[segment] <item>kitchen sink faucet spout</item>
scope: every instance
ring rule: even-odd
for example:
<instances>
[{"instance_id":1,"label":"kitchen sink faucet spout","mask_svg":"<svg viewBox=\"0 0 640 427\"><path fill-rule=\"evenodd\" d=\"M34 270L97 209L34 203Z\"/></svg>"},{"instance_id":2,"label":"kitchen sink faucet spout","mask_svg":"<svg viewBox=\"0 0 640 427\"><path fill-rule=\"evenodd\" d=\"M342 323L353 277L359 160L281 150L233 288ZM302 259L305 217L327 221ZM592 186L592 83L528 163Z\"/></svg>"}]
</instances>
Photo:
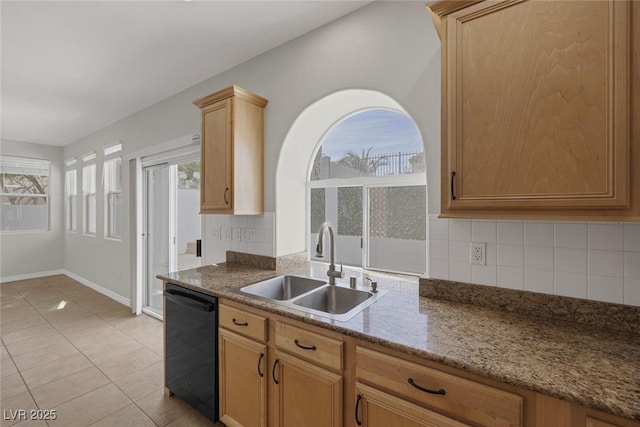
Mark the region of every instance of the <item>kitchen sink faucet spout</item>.
<instances>
[{"instance_id":1,"label":"kitchen sink faucet spout","mask_svg":"<svg viewBox=\"0 0 640 427\"><path fill-rule=\"evenodd\" d=\"M316 249L316 258L323 258L323 240L325 232L327 229L329 233L330 249L330 262L329 269L327 272L329 279L329 285L336 285L336 277L344 278L343 268L341 263L340 271L337 271L335 267L335 249L333 228L329 222L324 222L320 227L318 231L318 237Z\"/></svg>"}]
</instances>

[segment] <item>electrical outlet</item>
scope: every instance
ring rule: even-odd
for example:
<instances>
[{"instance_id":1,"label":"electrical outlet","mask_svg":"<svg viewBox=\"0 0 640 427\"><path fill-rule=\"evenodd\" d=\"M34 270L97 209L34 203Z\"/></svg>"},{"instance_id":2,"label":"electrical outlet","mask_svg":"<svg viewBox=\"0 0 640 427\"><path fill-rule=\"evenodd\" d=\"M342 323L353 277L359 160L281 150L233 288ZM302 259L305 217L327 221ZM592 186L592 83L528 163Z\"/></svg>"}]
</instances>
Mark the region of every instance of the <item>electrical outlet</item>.
<instances>
[{"instance_id":1,"label":"electrical outlet","mask_svg":"<svg viewBox=\"0 0 640 427\"><path fill-rule=\"evenodd\" d=\"M220 240L222 238L221 227L211 227L211 237L214 239Z\"/></svg>"},{"instance_id":2,"label":"electrical outlet","mask_svg":"<svg viewBox=\"0 0 640 427\"><path fill-rule=\"evenodd\" d=\"M240 242L241 240L241 229L236 227L233 227L232 230L232 240L236 242Z\"/></svg>"},{"instance_id":3,"label":"electrical outlet","mask_svg":"<svg viewBox=\"0 0 640 427\"><path fill-rule=\"evenodd\" d=\"M486 242L471 242L470 247L470 260L471 264L482 265L486 265Z\"/></svg>"}]
</instances>

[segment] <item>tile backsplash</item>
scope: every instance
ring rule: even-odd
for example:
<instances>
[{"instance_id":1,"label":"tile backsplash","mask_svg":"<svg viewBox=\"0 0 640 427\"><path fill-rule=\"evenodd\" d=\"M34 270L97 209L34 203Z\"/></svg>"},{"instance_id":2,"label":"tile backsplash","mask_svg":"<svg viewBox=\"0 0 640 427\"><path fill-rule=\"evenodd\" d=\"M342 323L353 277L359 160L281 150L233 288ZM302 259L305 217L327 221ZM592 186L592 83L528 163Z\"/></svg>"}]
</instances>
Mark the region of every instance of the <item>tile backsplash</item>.
<instances>
[{"instance_id":1,"label":"tile backsplash","mask_svg":"<svg viewBox=\"0 0 640 427\"><path fill-rule=\"evenodd\" d=\"M249 215L245 216L235 215L205 215L203 235L204 259L205 264L225 262L227 250L244 253L268 256L274 256L275 252L274 243L275 213L267 212L262 215Z\"/></svg>"},{"instance_id":2,"label":"tile backsplash","mask_svg":"<svg viewBox=\"0 0 640 427\"><path fill-rule=\"evenodd\" d=\"M429 215L429 251L430 277L435 278L593 300L640 306L640 223L626 223L574 222L440 219L435 215ZM470 242L486 242L486 265L470 264Z\"/></svg>"}]
</instances>

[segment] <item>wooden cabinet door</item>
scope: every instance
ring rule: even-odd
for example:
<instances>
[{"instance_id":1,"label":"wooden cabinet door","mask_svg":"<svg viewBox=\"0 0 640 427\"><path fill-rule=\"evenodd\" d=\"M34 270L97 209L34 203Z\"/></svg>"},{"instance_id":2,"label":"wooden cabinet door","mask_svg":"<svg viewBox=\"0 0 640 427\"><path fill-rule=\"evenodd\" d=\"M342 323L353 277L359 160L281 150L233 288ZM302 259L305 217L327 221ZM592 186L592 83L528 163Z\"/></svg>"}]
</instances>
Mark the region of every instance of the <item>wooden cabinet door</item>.
<instances>
[{"instance_id":1,"label":"wooden cabinet door","mask_svg":"<svg viewBox=\"0 0 640 427\"><path fill-rule=\"evenodd\" d=\"M342 376L323 369L284 353L276 351L273 373L273 381L277 382L275 388L278 416L280 427L338 427L342 425L342 391L343 383Z\"/></svg>"},{"instance_id":2,"label":"wooden cabinet door","mask_svg":"<svg viewBox=\"0 0 640 427\"><path fill-rule=\"evenodd\" d=\"M220 386L220 418L223 423L228 426L258 427L267 425L267 418L266 371L267 367L266 352L266 346L220 328L219 352Z\"/></svg>"},{"instance_id":3,"label":"wooden cabinet door","mask_svg":"<svg viewBox=\"0 0 640 427\"><path fill-rule=\"evenodd\" d=\"M356 424L368 427L463 427L467 425L404 400L359 383L356 383Z\"/></svg>"},{"instance_id":4,"label":"wooden cabinet door","mask_svg":"<svg viewBox=\"0 0 640 427\"><path fill-rule=\"evenodd\" d=\"M233 155L232 138L232 98L227 98L202 109L201 176L201 213L216 211L221 214L226 211L231 212L233 207L232 164Z\"/></svg>"},{"instance_id":5,"label":"wooden cabinet door","mask_svg":"<svg viewBox=\"0 0 640 427\"><path fill-rule=\"evenodd\" d=\"M630 1L563 1L545 2L515 0L499 2L483 2L452 13L442 21L443 56L443 115L442 202L443 213L460 210L481 210L590 209L621 209L629 206L630 154L630 66Z\"/></svg>"}]
</instances>

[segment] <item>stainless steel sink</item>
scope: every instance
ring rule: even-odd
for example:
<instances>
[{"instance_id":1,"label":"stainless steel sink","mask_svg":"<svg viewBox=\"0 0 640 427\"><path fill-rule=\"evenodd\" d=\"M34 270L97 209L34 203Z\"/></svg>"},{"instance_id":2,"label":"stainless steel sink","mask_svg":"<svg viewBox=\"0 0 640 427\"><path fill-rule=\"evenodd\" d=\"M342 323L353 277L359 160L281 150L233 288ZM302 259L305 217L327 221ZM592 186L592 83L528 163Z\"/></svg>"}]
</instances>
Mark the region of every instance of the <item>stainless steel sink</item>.
<instances>
[{"instance_id":1,"label":"stainless steel sink","mask_svg":"<svg viewBox=\"0 0 640 427\"><path fill-rule=\"evenodd\" d=\"M331 314L344 314L368 299L373 296L373 293L359 290L335 286L326 286L297 299L292 304Z\"/></svg>"},{"instance_id":2,"label":"stainless steel sink","mask_svg":"<svg viewBox=\"0 0 640 427\"><path fill-rule=\"evenodd\" d=\"M326 284L326 282L319 280L304 277L285 275L266 280L261 282L243 287L239 290L244 293L272 300L289 300Z\"/></svg>"},{"instance_id":3,"label":"stainless steel sink","mask_svg":"<svg viewBox=\"0 0 640 427\"><path fill-rule=\"evenodd\" d=\"M387 291L370 292L368 288L362 287L355 289L350 288L345 284L328 285L325 281L306 277L285 275L266 280L234 290L235 292L272 302L281 306L300 311L313 315L340 321L347 321L383 296Z\"/></svg>"}]
</instances>

